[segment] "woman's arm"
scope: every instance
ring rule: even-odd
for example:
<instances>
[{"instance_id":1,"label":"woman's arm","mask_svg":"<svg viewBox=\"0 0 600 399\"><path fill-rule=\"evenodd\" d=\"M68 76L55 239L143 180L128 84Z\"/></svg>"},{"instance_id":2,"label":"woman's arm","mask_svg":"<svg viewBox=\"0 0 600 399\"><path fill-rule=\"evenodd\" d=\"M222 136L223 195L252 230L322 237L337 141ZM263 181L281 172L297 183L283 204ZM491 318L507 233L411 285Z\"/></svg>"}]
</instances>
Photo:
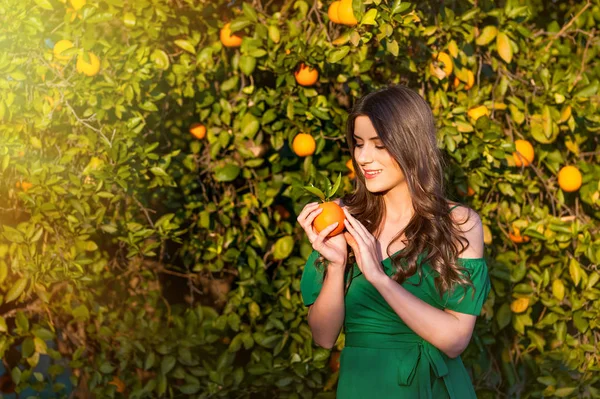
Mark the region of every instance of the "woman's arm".
<instances>
[{"instance_id":1,"label":"woman's arm","mask_svg":"<svg viewBox=\"0 0 600 399\"><path fill-rule=\"evenodd\" d=\"M345 315L344 294L344 273L345 265L337 266L330 264L327 269L327 273L324 279L322 288L315 302L309 307L308 314L308 323L311 329L313 335L313 339L316 344L324 348L331 349L334 345L341 331Z\"/></svg>"},{"instance_id":2,"label":"woman's arm","mask_svg":"<svg viewBox=\"0 0 600 399\"><path fill-rule=\"evenodd\" d=\"M476 320L476 316L457 312L450 310L439 310L416 297L384 273L378 275L371 282L381 295L404 322L417 334L452 358L459 356L466 348L470 340ZM456 212L460 218L461 214L470 213L470 220L462 226L464 236L469 242L469 246L462 255L466 258L479 258L483 256L483 230L481 221L477 214L467 208L463 208L460 212Z\"/></svg>"}]
</instances>

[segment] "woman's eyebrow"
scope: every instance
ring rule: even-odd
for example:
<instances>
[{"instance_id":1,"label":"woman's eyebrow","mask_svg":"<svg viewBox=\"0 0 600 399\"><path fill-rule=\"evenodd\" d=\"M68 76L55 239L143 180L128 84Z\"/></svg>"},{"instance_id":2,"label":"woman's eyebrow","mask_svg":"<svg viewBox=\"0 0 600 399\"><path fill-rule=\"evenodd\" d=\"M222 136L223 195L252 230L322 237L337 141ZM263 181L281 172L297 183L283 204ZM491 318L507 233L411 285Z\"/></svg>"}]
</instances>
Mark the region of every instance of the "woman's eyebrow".
<instances>
[{"instance_id":1,"label":"woman's eyebrow","mask_svg":"<svg viewBox=\"0 0 600 399\"><path fill-rule=\"evenodd\" d=\"M379 140L381 139L377 136L374 136L368 139L369 140ZM353 134L353 136L355 139L359 139L363 140L363 139L355 134Z\"/></svg>"}]
</instances>

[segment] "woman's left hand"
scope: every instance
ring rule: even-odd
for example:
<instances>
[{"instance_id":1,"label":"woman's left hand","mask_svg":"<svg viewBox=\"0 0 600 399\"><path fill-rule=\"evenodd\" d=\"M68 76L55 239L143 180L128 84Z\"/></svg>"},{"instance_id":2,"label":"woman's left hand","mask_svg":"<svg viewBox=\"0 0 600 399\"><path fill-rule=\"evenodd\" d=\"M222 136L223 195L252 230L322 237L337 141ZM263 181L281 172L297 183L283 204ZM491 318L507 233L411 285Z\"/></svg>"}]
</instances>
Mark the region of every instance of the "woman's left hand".
<instances>
[{"instance_id":1,"label":"woman's left hand","mask_svg":"<svg viewBox=\"0 0 600 399\"><path fill-rule=\"evenodd\" d=\"M377 246L377 242L375 238L360 221L355 218L348 212L347 208L343 208L346 218L344 222L347 230L344 234L346 240L351 247L353 249L358 267L367 280L372 283L376 280L387 276L381 264L382 260L378 254Z\"/></svg>"}]
</instances>

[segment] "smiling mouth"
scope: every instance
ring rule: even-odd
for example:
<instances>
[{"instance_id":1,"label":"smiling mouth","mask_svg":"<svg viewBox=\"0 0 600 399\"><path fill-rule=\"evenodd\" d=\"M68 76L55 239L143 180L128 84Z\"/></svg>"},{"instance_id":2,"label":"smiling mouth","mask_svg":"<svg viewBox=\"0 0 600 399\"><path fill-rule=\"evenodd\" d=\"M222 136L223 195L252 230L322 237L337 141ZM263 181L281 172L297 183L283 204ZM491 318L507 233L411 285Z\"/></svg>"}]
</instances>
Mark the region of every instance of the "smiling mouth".
<instances>
[{"instance_id":1,"label":"smiling mouth","mask_svg":"<svg viewBox=\"0 0 600 399\"><path fill-rule=\"evenodd\" d=\"M375 176L382 172L382 170L375 170L377 171L369 172L364 171L364 174L368 176Z\"/></svg>"}]
</instances>

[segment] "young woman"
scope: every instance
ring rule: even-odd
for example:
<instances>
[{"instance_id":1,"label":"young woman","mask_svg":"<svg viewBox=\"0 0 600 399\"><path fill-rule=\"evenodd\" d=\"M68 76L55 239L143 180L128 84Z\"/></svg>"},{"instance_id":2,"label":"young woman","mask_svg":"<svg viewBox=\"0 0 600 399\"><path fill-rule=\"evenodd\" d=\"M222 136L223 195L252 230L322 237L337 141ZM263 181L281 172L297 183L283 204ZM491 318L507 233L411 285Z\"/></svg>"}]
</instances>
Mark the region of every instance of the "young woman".
<instances>
[{"instance_id":1,"label":"young woman","mask_svg":"<svg viewBox=\"0 0 600 399\"><path fill-rule=\"evenodd\" d=\"M459 356L468 345L476 319L489 292L490 286L486 263L483 257L483 229L478 215L469 208L451 203L444 196L443 160L437 145L434 119L428 104L415 92L403 86L391 86L366 95L355 106L348 118L347 139L357 177L355 191L337 202L343 207L346 217L344 234L325 238L337 225L332 225L318 234L311 224L320 211L315 202L306 205L298 218L314 249L305 266L301 282L304 305L309 306L308 319L315 343L324 348L333 348L343 325L345 333L345 346L341 354L337 398L444 398L461 399L476 398L471 380Z\"/></svg>"}]
</instances>

